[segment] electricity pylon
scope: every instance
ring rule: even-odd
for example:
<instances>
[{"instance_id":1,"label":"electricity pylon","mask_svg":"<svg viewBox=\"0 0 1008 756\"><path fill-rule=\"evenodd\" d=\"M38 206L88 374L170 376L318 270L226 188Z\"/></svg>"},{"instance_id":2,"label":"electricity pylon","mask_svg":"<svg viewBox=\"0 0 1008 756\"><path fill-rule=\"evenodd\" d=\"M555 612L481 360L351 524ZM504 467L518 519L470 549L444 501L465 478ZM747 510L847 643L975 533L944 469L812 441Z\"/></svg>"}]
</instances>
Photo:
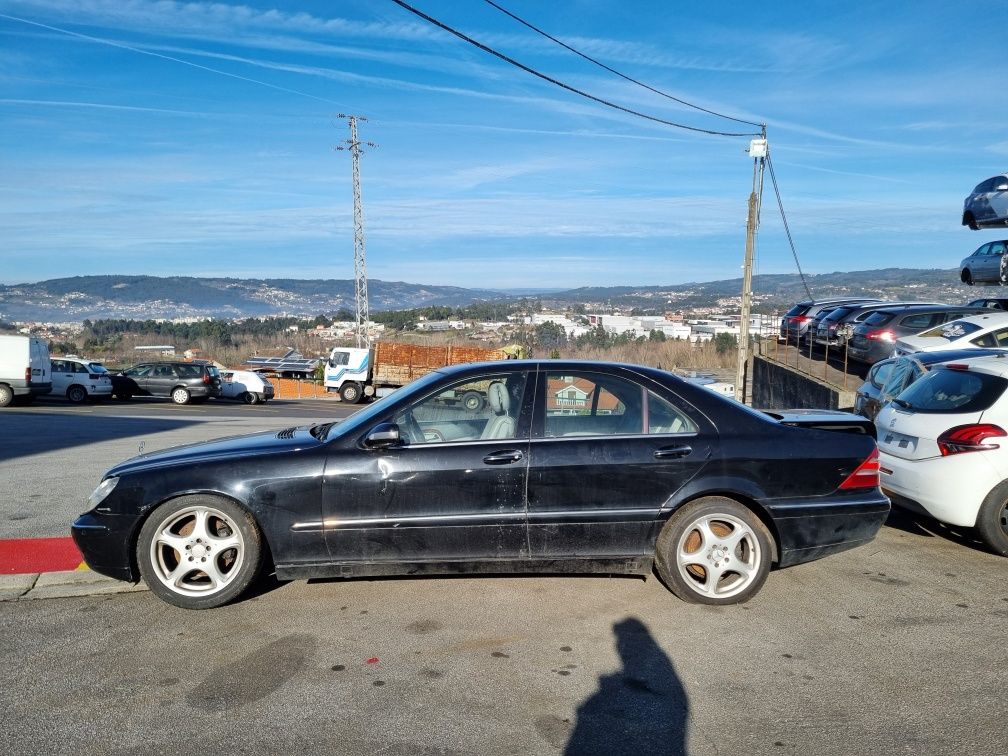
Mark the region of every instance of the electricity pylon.
<instances>
[{"instance_id":1,"label":"electricity pylon","mask_svg":"<svg viewBox=\"0 0 1008 756\"><path fill-rule=\"evenodd\" d=\"M375 148L379 145L372 142L363 142L358 141L357 122L368 120L361 116L348 115L340 113L337 117L347 119L349 124L350 137L343 145L338 145L335 149L341 151L349 151L352 159L352 171L354 212L354 257L356 316L356 343L358 348L370 348L370 342L368 331L369 314L364 227L361 196L359 162L361 153L361 147Z\"/></svg>"}]
</instances>

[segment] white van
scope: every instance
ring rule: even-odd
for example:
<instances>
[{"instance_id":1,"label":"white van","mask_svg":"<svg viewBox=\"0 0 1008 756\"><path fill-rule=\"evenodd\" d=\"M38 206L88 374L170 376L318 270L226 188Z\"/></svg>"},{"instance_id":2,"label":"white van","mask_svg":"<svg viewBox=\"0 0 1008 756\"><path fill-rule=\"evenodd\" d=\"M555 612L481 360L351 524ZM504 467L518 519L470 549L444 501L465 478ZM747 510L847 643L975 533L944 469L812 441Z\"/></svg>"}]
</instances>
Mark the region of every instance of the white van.
<instances>
[{"instance_id":1,"label":"white van","mask_svg":"<svg viewBox=\"0 0 1008 756\"><path fill-rule=\"evenodd\" d=\"M274 395L273 385L259 374L251 371L221 369L221 398L237 399L252 405L272 399Z\"/></svg>"},{"instance_id":2,"label":"white van","mask_svg":"<svg viewBox=\"0 0 1008 756\"><path fill-rule=\"evenodd\" d=\"M17 335L0 335L0 407L10 406L16 397L31 402L36 396L50 393L52 388L50 355L46 342L34 337Z\"/></svg>"}]
</instances>

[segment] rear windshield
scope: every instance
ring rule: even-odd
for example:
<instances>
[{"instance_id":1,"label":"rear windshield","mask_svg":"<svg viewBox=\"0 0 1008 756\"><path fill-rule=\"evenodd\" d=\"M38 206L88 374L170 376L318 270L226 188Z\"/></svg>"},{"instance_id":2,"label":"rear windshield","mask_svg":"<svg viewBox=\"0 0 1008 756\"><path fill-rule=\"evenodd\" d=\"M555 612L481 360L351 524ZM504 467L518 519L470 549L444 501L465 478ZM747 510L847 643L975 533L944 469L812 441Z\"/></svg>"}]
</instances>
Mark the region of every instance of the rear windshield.
<instances>
[{"instance_id":1,"label":"rear windshield","mask_svg":"<svg viewBox=\"0 0 1008 756\"><path fill-rule=\"evenodd\" d=\"M786 316L792 316L790 317L801 315L808 311L811 305L805 304L795 304L786 314Z\"/></svg>"},{"instance_id":2,"label":"rear windshield","mask_svg":"<svg viewBox=\"0 0 1008 756\"><path fill-rule=\"evenodd\" d=\"M883 325L891 320L895 317L895 313L879 311L876 311L864 320L867 325L874 326Z\"/></svg>"},{"instance_id":3,"label":"rear windshield","mask_svg":"<svg viewBox=\"0 0 1008 756\"><path fill-rule=\"evenodd\" d=\"M968 413L986 411L1003 394L1008 385L1008 379L980 372L938 367L924 377L912 384L897 397L896 404L921 413Z\"/></svg>"},{"instance_id":4,"label":"rear windshield","mask_svg":"<svg viewBox=\"0 0 1008 756\"><path fill-rule=\"evenodd\" d=\"M856 307L840 307L831 311L825 316L824 320L836 321L842 318L856 309Z\"/></svg>"},{"instance_id":5,"label":"rear windshield","mask_svg":"<svg viewBox=\"0 0 1008 756\"><path fill-rule=\"evenodd\" d=\"M917 335L926 338L943 338L949 341L960 338L976 331L981 330L981 326L974 323L959 321L952 321L936 327Z\"/></svg>"},{"instance_id":6,"label":"rear windshield","mask_svg":"<svg viewBox=\"0 0 1008 756\"><path fill-rule=\"evenodd\" d=\"M89 372L94 373L104 373L108 372L104 365L100 363L92 362L88 364Z\"/></svg>"}]
</instances>

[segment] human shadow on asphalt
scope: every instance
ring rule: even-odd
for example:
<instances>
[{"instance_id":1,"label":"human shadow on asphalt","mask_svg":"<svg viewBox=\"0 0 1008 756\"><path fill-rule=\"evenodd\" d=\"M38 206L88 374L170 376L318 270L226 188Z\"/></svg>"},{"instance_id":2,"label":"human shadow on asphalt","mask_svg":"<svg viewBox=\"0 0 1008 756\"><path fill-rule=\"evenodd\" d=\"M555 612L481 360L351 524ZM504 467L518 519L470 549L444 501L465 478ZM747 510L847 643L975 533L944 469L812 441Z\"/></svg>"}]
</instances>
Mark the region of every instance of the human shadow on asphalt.
<instances>
[{"instance_id":1,"label":"human shadow on asphalt","mask_svg":"<svg viewBox=\"0 0 1008 756\"><path fill-rule=\"evenodd\" d=\"M148 439L146 451L153 451L150 439L152 435L208 422L203 420L142 417L129 417L98 414L89 415L69 414L58 412L37 411L21 413L10 409L4 410L2 431L0 429L0 461L12 460L20 457L67 449L101 442L131 438L137 439L137 453L139 453L139 440ZM224 434L210 432L207 437Z\"/></svg>"},{"instance_id":2,"label":"human shadow on asphalt","mask_svg":"<svg viewBox=\"0 0 1008 756\"><path fill-rule=\"evenodd\" d=\"M687 695L671 661L652 637L646 626L637 618L628 618L614 625L617 649L623 668L615 674L600 676L597 691L578 708L576 724L564 751L565 756L583 756L597 754L612 756L637 756L644 753L653 756L684 756L686 752L686 728L688 723L689 707Z\"/></svg>"}]
</instances>

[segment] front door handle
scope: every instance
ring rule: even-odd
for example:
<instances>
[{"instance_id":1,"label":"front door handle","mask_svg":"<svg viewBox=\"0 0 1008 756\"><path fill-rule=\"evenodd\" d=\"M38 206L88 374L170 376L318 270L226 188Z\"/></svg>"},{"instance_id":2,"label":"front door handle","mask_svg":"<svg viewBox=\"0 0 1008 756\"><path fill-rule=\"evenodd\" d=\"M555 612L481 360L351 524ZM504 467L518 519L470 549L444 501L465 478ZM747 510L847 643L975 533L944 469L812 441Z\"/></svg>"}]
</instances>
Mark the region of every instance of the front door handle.
<instances>
[{"instance_id":1,"label":"front door handle","mask_svg":"<svg viewBox=\"0 0 1008 756\"><path fill-rule=\"evenodd\" d=\"M656 450L654 454L654 459L676 459L685 457L692 453L692 448L687 445L682 446L668 447Z\"/></svg>"},{"instance_id":2,"label":"front door handle","mask_svg":"<svg viewBox=\"0 0 1008 756\"><path fill-rule=\"evenodd\" d=\"M487 464L509 464L523 460L523 453L519 450L507 450L491 453L483 458L483 462Z\"/></svg>"}]
</instances>

